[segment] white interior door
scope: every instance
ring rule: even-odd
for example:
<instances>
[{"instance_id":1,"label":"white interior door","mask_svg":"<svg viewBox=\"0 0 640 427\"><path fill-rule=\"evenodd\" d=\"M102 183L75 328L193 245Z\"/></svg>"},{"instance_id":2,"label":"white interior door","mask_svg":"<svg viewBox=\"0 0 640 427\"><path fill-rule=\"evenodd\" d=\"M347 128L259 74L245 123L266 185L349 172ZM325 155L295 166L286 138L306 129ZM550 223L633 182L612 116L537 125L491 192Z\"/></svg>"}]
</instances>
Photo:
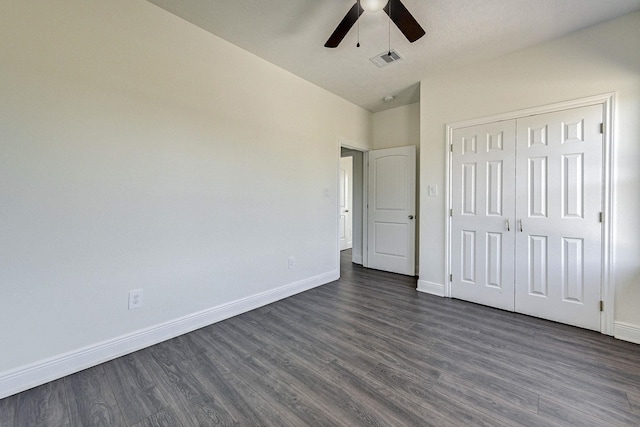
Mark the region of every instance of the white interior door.
<instances>
[{"instance_id":1,"label":"white interior door","mask_svg":"<svg viewBox=\"0 0 640 427\"><path fill-rule=\"evenodd\" d=\"M368 208L368 245L367 249L368 261L367 267L408 275L415 276L415 223L416 153L415 146L409 146L379 150L369 151Z\"/></svg>"},{"instance_id":2,"label":"white interior door","mask_svg":"<svg viewBox=\"0 0 640 427\"><path fill-rule=\"evenodd\" d=\"M453 297L508 310L514 311L514 240L512 232L515 220L515 145L516 129L514 120L457 129L453 132L452 146L452 174L451 251L451 293Z\"/></svg>"},{"instance_id":3,"label":"white interior door","mask_svg":"<svg viewBox=\"0 0 640 427\"><path fill-rule=\"evenodd\" d=\"M603 115L602 106L598 105L518 119L517 152L517 180L520 190L517 195L516 270L516 311L594 330L600 330L600 316L602 249L602 225L599 218L602 208L602 172L603 136L600 129Z\"/></svg>"},{"instance_id":4,"label":"white interior door","mask_svg":"<svg viewBox=\"0 0 640 427\"><path fill-rule=\"evenodd\" d=\"M353 164L353 157L340 157L339 183L340 187L340 199L339 236L340 250L348 249L352 247L352 212L353 198L352 194L353 184L352 176Z\"/></svg>"}]
</instances>

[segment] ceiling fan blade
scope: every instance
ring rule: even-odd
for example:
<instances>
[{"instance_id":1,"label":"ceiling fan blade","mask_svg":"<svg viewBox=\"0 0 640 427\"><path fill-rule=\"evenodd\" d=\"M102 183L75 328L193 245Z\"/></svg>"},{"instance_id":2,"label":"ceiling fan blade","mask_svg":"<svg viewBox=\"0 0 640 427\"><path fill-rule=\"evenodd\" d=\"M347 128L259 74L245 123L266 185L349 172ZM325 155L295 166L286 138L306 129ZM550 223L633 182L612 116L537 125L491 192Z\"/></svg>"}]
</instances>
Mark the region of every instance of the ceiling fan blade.
<instances>
[{"instance_id":1,"label":"ceiling fan blade","mask_svg":"<svg viewBox=\"0 0 640 427\"><path fill-rule=\"evenodd\" d=\"M415 19L400 0L389 0L389 3L385 6L384 11L389 15L391 19L410 42L412 43L421 38L425 33L425 31Z\"/></svg>"},{"instance_id":2,"label":"ceiling fan blade","mask_svg":"<svg viewBox=\"0 0 640 427\"><path fill-rule=\"evenodd\" d=\"M362 8L358 7L357 1L345 16L337 27L327 41L324 46L328 48L333 48L337 47L358 19L363 12Z\"/></svg>"}]
</instances>

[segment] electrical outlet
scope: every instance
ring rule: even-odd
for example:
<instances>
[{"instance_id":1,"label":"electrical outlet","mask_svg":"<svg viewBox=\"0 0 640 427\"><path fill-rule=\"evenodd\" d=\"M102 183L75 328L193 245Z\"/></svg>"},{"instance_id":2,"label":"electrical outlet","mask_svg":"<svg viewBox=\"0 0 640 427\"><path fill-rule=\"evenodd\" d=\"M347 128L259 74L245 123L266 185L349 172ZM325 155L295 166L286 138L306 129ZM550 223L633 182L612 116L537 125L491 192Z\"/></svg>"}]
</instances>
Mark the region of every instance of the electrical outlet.
<instances>
[{"instance_id":1,"label":"electrical outlet","mask_svg":"<svg viewBox=\"0 0 640 427\"><path fill-rule=\"evenodd\" d=\"M129 302L128 307L131 311L131 309L136 309L142 307L143 303L143 290L141 289L138 289L134 290L130 290L129 293Z\"/></svg>"},{"instance_id":2,"label":"electrical outlet","mask_svg":"<svg viewBox=\"0 0 640 427\"><path fill-rule=\"evenodd\" d=\"M291 256L288 259L288 269L294 269L295 265L295 257Z\"/></svg>"}]
</instances>

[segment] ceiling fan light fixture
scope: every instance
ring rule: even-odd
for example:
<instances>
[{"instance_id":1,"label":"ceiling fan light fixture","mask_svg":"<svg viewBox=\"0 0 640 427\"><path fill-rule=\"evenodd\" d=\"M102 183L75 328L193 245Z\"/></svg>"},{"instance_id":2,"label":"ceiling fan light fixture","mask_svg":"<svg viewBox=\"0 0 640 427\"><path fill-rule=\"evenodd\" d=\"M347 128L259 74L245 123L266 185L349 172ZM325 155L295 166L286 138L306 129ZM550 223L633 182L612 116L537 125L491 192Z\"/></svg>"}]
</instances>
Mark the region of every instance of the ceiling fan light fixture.
<instances>
[{"instance_id":1,"label":"ceiling fan light fixture","mask_svg":"<svg viewBox=\"0 0 640 427\"><path fill-rule=\"evenodd\" d=\"M378 12L384 9L384 8L387 4L389 0L360 0L360 4L363 10L367 12L373 13Z\"/></svg>"},{"instance_id":2,"label":"ceiling fan light fixture","mask_svg":"<svg viewBox=\"0 0 640 427\"><path fill-rule=\"evenodd\" d=\"M425 31L406 8L401 0L357 0L352 6L333 32L327 41L324 46L328 48L337 48L341 42L356 22L359 22L359 18L365 11L374 12L384 10L389 17L389 34L391 34L391 22L393 22L407 39L411 44L425 35Z\"/></svg>"}]
</instances>

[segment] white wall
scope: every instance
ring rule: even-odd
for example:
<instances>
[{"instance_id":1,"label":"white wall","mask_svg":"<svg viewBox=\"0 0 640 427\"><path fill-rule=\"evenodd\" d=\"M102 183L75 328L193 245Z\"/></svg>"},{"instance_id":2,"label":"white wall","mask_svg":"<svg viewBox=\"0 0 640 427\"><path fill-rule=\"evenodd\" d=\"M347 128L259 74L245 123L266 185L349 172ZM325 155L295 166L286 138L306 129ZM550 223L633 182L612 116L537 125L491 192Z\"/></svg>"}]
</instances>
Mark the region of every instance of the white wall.
<instances>
[{"instance_id":1,"label":"white wall","mask_svg":"<svg viewBox=\"0 0 640 427\"><path fill-rule=\"evenodd\" d=\"M428 284L445 284L445 195L441 192L438 197L426 197L427 184L436 184L442 189L445 183L445 124L480 117L616 91L614 150L614 270L616 293L615 319L618 323L631 326L635 334L640 333L640 216L640 105L640 13L634 13L570 35L560 39L534 47L479 65L445 73L428 76L421 83L421 174L422 192L420 280Z\"/></svg>"},{"instance_id":2,"label":"white wall","mask_svg":"<svg viewBox=\"0 0 640 427\"><path fill-rule=\"evenodd\" d=\"M369 149L371 114L196 27L143 0L111 0L104 2L77 0L7 0L0 3L0 281L0 343L0 395L47 378L30 369L65 361L72 371L75 351L96 358L91 348L209 310L252 297L259 301L326 282L337 275L337 196L336 152L340 138ZM144 288L144 308L127 310L129 289ZM287 269L287 257L296 256L295 269ZM31 372L28 382L19 376Z\"/></svg>"}]
</instances>

